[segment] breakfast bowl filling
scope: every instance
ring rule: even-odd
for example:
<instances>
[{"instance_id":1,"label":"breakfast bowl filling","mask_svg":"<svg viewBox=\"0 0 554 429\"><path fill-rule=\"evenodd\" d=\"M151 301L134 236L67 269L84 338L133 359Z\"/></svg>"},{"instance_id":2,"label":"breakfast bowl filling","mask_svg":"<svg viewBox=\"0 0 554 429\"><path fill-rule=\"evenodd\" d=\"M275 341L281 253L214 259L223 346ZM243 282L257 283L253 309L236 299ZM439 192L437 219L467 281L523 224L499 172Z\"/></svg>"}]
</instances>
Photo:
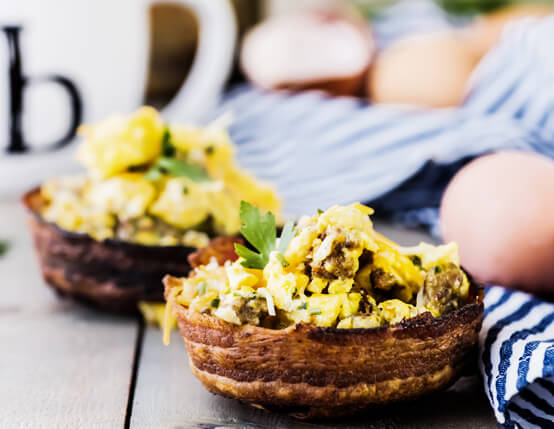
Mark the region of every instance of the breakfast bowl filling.
<instances>
[{"instance_id":1,"label":"breakfast bowl filling","mask_svg":"<svg viewBox=\"0 0 554 429\"><path fill-rule=\"evenodd\" d=\"M234 325L248 324L273 329L281 329L299 323L342 329L357 328L372 328L395 324L424 313L438 317L462 306L468 297L470 282L460 267L456 243L437 246L424 243L414 247L401 247L382 236L374 230L369 216L374 210L359 204L332 207L311 217L302 217L294 229L291 223L286 224L280 238L276 238L274 219L269 212L263 218L258 210L247 203L241 204L242 233L256 251L236 243L237 259L220 265L215 260L194 270L188 278L172 279L168 300L199 313L206 313Z\"/></svg>"},{"instance_id":2,"label":"breakfast bowl filling","mask_svg":"<svg viewBox=\"0 0 554 429\"><path fill-rule=\"evenodd\" d=\"M136 312L138 302L163 302L163 288L159 280L168 272L180 276L187 276L191 268L187 260L188 255L217 238L232 238L238 234L241 224L239 213L240 201L245 200L265 209L279 213L280 201L273 187L257 180L239 167L235 159L235 148L220 120L202 128L188 125L165 124L154 108L144 107L129 116L116 116L94 125L82 126L79 131L83 138L77 157L86 168L86 173L77 176L51 179L25 194L22 198L44 279L57 293L106 310L118 312ZM148 311L146 303L140 307L149 314L156 311Z\"/></svg>"},{"instance_id":3,"label":"breakfast bowl filling","mask_svg":"<svg viewBox=\"0 0 554 429\"><path fill-rule=\"evenodd\" d=\"M233 255L228 250L230 243L204 248L189 257L193 269L187 277L165 276L164 281L167 304L163 321L165 343L169 342L169 332L176 320L187 349L190 369L209 391L243 401L254 406L287 413L300 418L335 417L358 412L371 406L411 399L446 387L453 383L474 360L483 311L483 289L460 269L456 244L434 246L423 243L414 247L402 247L381 236L373 229L370 217L372 209L359 204L335 206L299 220L298 224L286 223L278 239L272 213L261 214L256 207L242 201L240 209L241 232L249 247L235 241Z\"/></svg>"},{"instance_id":4,"label":"breakfast bowl filling","mask_svg":"<svg viewBox=\"0 0 554 429\"><path fill-rule=\"evenodd\" d=\"M241 200L246 200L264 209L279 212L280 206L279 198L271 187L256 180L240 168L235 161L235 148L224 128L215 123L203 128L164 123L154 108L144 107L129 117L116 116L94 125L82 126L79 130L84 139L77 157L87 169L87 174L76 177L51 179L40 187L42 202L40 213L45 220L54 223L64 230L86 234L97 240L113 239L145 245L203 247L212 236L237 234L240 227L238 208Z\"/></svg>"}]
</instances>

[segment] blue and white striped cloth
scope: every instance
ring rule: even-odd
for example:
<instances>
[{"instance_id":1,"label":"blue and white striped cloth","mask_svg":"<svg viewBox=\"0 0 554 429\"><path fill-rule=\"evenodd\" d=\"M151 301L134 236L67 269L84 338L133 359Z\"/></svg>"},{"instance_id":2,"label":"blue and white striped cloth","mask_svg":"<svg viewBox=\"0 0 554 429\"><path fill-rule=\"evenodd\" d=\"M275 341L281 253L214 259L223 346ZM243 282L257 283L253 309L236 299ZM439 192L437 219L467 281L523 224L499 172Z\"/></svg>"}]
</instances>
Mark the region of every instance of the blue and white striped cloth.
<instances>
[{"instance_id":1,"label":"blue and white striped cloth","mask_svg":"<svg viewBox=\"0 0 554 429\"><path fill-rule=\"evenodd\" d=\"M241 164L259 176L275 183L284 198L288 215L300 215L337 204L359 201L369 202L380 213L385 213L407 225L422 224L436 230L440 197L448 181L457 170L475 156L500 149L515 149L538 152L554 159L554 16L542 19L528 19L515 23L505 32L499 45L482 60L472 76L465 101L460 108L429 110L406 106L371 105L361 100L350 98L331 98L315 91L297 94L266 92L244 85L231 91L213 116L230 111L236 116L230 132L238 147L238 157ZM506 427L554 427L554 306L526 294L489 286L485 299L486 313L480 339L480 366L486 391L499 422ZM431 2L423 0L407 0L387 10L375 25L379 46L383 47L397 38L414 32L444 30L455 22Z\"/></svg>"},{"instance_id":2,"label":"blue and white striped cloth","mask_svg":"<svg viewBox=\"0 0 554 429\"><path fill-rule=\"evenodd\" d=\"M497 286L489 288L485 297L485 314L483 326L480 335L480 358L479 365L485 384L486 393L494 409L498 421L506 427L515 427L516 423L523 428L554 428L554 305L543 301L525 293L509 291Z\"/></svg>"}]
</instances>

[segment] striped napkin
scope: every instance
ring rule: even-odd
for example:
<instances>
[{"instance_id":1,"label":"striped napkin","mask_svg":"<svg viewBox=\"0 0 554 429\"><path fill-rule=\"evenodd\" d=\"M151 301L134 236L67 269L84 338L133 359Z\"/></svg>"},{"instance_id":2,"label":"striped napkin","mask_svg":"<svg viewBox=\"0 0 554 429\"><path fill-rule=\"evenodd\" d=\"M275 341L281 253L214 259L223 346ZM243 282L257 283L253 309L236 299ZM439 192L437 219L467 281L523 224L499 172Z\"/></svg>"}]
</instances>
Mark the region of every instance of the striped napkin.
<instances>
[{"instance_id":1,"label":"striped napkin","mask_svg":"<svg viewBox=\"0 0 554 429\"><path fill-rule=\"evenodd\" d=\"M514 149L539 152L554 159L554 16L541 19L526 19L510 25L499 44L482 60L472 76L462 108L428 110L405 106L370 105L365 101L349 98L331 98L315 91L296 94L263 92L246 85L231 90L213 116L231 111L236 119L229 130L238 147L238 157L241 164L260 177L275 183L284 198L287 214L295 216L313 212L317 209L357 201L369 202L380 213L385 213L407 225L426 225L437 235L438 207L441 195L448 181L461 166L478 155L501 149ZM499 423L506 427L554 427L554 306L524 293L510 291L498 286L489 286L485 298L485 316L480 338L480 366L486 392ZM442 30L452 25L453 20L432 2L423 0L408 0L388 9L375 23L378 45L382 47L399 37L415 32Z\"/></svg>"}]
</instances>

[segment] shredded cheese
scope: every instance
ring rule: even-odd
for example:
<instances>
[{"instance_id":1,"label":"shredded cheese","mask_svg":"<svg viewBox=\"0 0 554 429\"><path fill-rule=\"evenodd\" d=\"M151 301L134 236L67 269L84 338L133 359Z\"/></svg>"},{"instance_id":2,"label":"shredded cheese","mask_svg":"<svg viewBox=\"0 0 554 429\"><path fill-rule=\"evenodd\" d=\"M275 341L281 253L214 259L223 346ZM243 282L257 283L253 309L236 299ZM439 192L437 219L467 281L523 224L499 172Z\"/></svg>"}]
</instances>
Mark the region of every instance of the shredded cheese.
<instances>
[{"instance_id":1,"label":"shredded cheese","mask_svg":"<svg viewBox=\"0 0 554 429\"><path fill-rule=\"evenodd\" d=\"M268 309L268 314L271 316L275 316L276 314L275 308L272 295L269 292L266 288L259 288L258 287L257 292L263 295L266 300Z\"/></svg>"}]
</instances>

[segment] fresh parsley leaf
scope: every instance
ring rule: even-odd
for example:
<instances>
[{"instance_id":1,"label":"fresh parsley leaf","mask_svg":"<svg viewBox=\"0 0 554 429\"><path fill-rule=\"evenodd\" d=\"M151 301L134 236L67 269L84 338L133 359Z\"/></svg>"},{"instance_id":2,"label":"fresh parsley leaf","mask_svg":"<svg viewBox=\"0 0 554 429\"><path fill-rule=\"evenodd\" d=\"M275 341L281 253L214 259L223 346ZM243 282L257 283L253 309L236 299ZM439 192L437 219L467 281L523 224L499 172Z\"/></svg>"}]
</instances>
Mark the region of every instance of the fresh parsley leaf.
<instances>
[{"instance_id":1,"label":"fresh parsley leaf","mask_svg":"<svg viewBox=\"0 0 554 429\"><path fill-rule=\"evenodd\" d=\"M244 201L241 201L240 208L240 218L244 225L240 229L243 236L260 252L269 255L270 252L275 249L276 235L276 226L275 217L272 212L268 212L262 217L258 208Z\"/></svg>"},{"instance_id":2,"label":"fresh parsley leaf","mask_svg":"<svg viewBox=\"0 0 554 429\"><path fill-rule=\"evenodd\" d=\"M244 201L241 201L240 208L240 218L243 224L240 230L242 234L246 239L259 253L254 252L239 244L235 244L235 248L239 256L245 259L241 264L248 268L254 268L263 269L268 262L271 251L275 249L276 235L276 228L275 217L272 212L268 212L262 217L258 208Z\"/></svg>"},{"instance_id":3,"label":"fresh parsley leaf","mask_svg":"<svg viewBox=\"0 0 554 429\"><path fill-rule=\"evenodd\" d=\"M235 243L235 251L239 257L245 259L240 264L247 268L263 269L267 263L264 259L262 255L257 253L238 243Z\"/></svg>"},{"instance_id":4,"label":"fresh parsley leaf","mask_svg":"<svg viewBox=\"0 0 554 429\"><path fill-rule=\"evenodd\" d=\"M173 158L165 157L160 157L157 162L158 167L164 169L170 175L178 177L187 177L194 181L198 182L211 180L205 169L200 165Z\"/></svg>"},{"instance_id":5,"label":"fresh parsley leaf","mask_svg":"<svg viewBox=\"0 0 554 429\"><path fill-rule=\"evenodd\" d=\"M177 159L168 157L160 157L152 167L145 173L144 178L148 180L158 180L164 174L168 174L175 177L187 177L196 182L201 182L210 181L211 179L205 169L200 165Z\"/></svg>"},{"instance_id":6,"label":"fresh parsley leaf","mask_svg":"<svg viewBox=\"0 0 554 429\"><path fill-rule=\"evenodd\" d=\"M0 257L4 255L7 251L9 248L9 242L5 240L0 240Z\"/></svg>"},{"instance_id":7,"label":"fresh parsley leaf","mask_svg":"<svg viewBox=\"0 0 554 429\"><path fill-rule=\"evenodd\" d=\"M315 308L308 310L308 313L312 315L318 315L322 313L321 309Z\"/></svg>"},{"instance_id":8,"label":"fresh parsley leaf","mask_svg":"<svg viewBox=\"0 0 554 429\"><path fill-rule=\"evenodd\" d=\"M176 152L176 148L175 147L171 141L172 137L168 126L165 126L162 137L162 150L161 152L164 157L171 157L175 156Z\"/></svg>"},{"instance_id":9,"label":"fresh parsley leaf","mask_svg":"<svg viewBox=\"0 0 554 429\"><path fill-rule=\"evenodd\" d=\"M317 211L318 214L321 214L325 212L323 210L318 208Z\"/></svg>"},{"instance_id":10,"label":"fresh parsley leaf","mask_svg":"<svg viewBox=\"0 0 554 429\"><path fill-rule=\"evenodd\" d=\"M263 217L258 208L245 201L241 201L240 208L240 218L243 224L240 230L244 237L258 252L251 250L244 246L239 244L235 244L235 250L238 256L244 259L241 263L244 267L249 268L263 269L267 265L271 252L275 250L279 251L277 257L283 266L287 266L288 263L282 254L295 234L294 225L292 221L287 222L284 227L280 238L279 247L276 249L276 223L274 214L268 211Z\"/></svg>"},{"instance_id":11,"label":"fresh parsley leaf","mask_svg":"<svg viewBox=\"0 0 554 429\"><path fill-rule=\"evenodd\" d=\"M280 261L282 266L285 267L287 267L289 264L285 257L284 257L282 253L277 253L276 258Z\"/></svg>"}]
</instances>

